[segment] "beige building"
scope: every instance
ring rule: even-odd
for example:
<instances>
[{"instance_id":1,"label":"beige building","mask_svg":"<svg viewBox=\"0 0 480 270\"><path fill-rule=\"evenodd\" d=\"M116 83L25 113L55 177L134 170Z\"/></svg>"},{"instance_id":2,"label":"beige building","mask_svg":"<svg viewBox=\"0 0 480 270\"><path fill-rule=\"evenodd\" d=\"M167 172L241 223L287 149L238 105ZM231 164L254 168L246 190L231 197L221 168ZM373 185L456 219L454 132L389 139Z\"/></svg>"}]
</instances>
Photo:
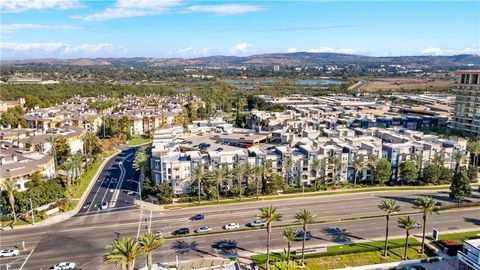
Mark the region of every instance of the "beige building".
<instances>
[{"instance_id":1,"label":"beige building","mask_svg":"<svg viewBox=\"0 0 480 270\"><path fill-rule=\"evenodd\" d=\"M452 127L458 129L466 131L475 136L480 136L480 70L465 70L457 72L458 79L453 90L456 95L455 107Z\"/></svg>"}]
</instances>

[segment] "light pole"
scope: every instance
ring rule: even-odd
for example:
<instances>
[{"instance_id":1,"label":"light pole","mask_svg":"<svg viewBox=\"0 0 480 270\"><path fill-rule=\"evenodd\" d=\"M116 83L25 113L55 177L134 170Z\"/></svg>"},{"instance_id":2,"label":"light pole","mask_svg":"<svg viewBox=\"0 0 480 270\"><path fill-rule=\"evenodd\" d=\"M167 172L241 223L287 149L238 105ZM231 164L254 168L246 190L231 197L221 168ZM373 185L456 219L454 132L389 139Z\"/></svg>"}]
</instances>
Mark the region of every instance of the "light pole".
<instances>
[{"instance_id":1,"label":"light pole","mask_svg":"<svg viewBox=\"0 0 480 270\"><path fill-rule=\"evenodd\" d=\"M32 226L35 225L34 214L32 200L30 196L29 198L30 205L32 220Z\"/></svg>"},{"instance_id":2,"label":"light pole","mask_svg":"<svg viewBox=\"0 0 480 270\"><path fill-rule=\"evenodd\" d=\"M141 191L140 182L132 179L128 179L127 182L129 181L137 183L137 191L132 191L138 194L139 198L140 201L141 199Z\"/></svg>"}]
</instances>

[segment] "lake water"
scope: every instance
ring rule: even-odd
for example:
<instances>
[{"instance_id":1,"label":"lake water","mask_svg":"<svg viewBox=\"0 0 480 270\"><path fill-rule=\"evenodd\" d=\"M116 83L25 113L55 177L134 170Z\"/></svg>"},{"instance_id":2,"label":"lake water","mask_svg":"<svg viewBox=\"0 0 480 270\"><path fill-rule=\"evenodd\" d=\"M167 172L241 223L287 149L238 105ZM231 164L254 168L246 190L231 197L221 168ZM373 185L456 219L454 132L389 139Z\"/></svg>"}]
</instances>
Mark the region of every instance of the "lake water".
<instances>
[{"instance_id":1,"label":"lake water","mask_svg":"<svg viewBox=\"0 0 480 270\"><path fill-rule=\"evenodd\" d=\"M309 80L297 80L295 83L296 85L307 86L325 85L332 84L339 84L343 83L341 81L325 79L311 79Z\"/></svg>"}]
</instances>

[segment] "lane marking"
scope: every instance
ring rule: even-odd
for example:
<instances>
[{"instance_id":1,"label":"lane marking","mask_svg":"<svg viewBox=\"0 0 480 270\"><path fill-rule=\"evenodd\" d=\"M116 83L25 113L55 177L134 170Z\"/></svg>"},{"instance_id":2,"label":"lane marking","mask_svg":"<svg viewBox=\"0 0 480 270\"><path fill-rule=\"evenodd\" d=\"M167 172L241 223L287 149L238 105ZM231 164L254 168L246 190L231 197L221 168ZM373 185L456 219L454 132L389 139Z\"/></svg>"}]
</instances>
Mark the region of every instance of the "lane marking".
<instances>
[{"instance_id":1,"label":"lane marking","mask_svg":"<svg viewBox=\"0 0 480 270\"><path fill-rule=\"evenodd\" d=\"M34 251L36 249L34 248L27 257L24 262L19 269L19 270L23 270L22 269Z\"/></svg>"},{"instance_id":2,"label":"lane marking","mask_svg":"<svg viewBox=\"0 0 480 270\"><path fill-rule=\"evenodd\" d=\"M139 222L137 234L137 238L139 237L141 228L142 218L143 213L143 209L142 207L141 212Z\"/></svg>"},{"instance_id":3,"label":"lane marking","mask_svg":"<svg viewBox=\"0 0 480 270\"><path fill-rule=\"evenodd\" d=\"M89 213L91 209L92 205L94 205L95 199L104 182L107 178L108 177L104 177L101 183L100 182L100 186L97 186L97 190L91 202L90 201L90 205L87 210L86 213Z\"/></svg>"},{"instance_id":4,"label":"lane marking","mask_svg":"<svg viewBox=\"0 0 480 270\"><path fill-rule=\"evenodd\" d=\"M110 201L110 208L112 208L116 206L118 202L118 198L120 191L122 185L126 174L126 170L124 166L124 162L131 156L135 153L130 153L125 157L119 165L121 172L120 178L118 180L116 188L112 197Z\"/></svg>"}]
</instances>

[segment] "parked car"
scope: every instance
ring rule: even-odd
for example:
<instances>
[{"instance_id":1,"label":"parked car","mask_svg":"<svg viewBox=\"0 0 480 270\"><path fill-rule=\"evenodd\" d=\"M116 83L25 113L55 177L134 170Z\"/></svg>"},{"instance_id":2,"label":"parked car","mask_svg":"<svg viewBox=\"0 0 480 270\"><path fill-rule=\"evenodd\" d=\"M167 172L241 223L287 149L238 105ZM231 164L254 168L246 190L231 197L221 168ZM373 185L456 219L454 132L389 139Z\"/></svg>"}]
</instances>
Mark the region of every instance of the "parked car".
<instances>
[{"instance_id":1,"label":"parked car","mask_svg":"<svg viewBox=\"0 0 480 270\"><path fill-rule=\"evenodd\" d=\"M196 215L191 217L190 219L193 221L200 220L202 220L206 217L202 214L198 214Z\"/></svg>"},{"instance_id":2,"label":"parked car","mask_svg":"<svg viewBox=\"0 0 480 270\"><path fill-rule=\"evenodd\" d=\"M176 230L171 234L176 235L184 235L189 234L189 229L187 228L181 228Z\"/></svg>"},{"instance_id":3,"label":"parked car","mask_svg":"<svg viewBox=\"0 0 480 270\"><path fill-rule=\"evenodd\" d=\"M249 223L249 226L252 227L262 227L266 225L266 221L262 219L257 219Z\"/></svg>"},{"instance_id":4,"label":"parked car","mask_svg":"<svg viewBox=\"0 0 480 270\"><path fill-rule=\"evenodd\" d=\"M197 233L201 233L210 232L212 230L211 227L207 226L203 226L194 231Z\"/></svg>"},{"instance_id":5,"label":"parked car","mask_svg":"<svg viewBox=\"0 0 480 270\"><path fill-rule=\"evenodd\" d=\"M88 202L84 204L83 209L86 209L90 207L90 203Z\"/></svg>"},{"instance_id":6,"label":"parked car","mask_svg":"<svg viewBox=\"0 0 480 270\"><path fill-rule=\"evenodd\" d=\"M223 151L225 149L221 147L220 147L215 150L217 151Z\"/></svg>"},{"instance_id":7,"label":"parked car","mask_svg":"<svg viewBox=\"0 0 480 270\"><path fill-rule=\"evenodd\" d=\"M234 242L229 241L226 241L218 243L216 247L219 249L231 249L236 248L236 243Z\"/></svg>"},{"instance_id":8,"label":"parked car","mask_svg":"<svg viewBox=\"0 0 480 270\"><path fill-rule=\"evenodd\" d=\"M0 251L0 257L11 257L18 256L20 253L18 249L3 249L1 250Z\"/></svg>"},{"instance_id":9,"label":"parked car","mask_svg":"<svg viewBox=\"0 0 480 270\"><path fill-rule=\"evenodd\" d=\"M414 225L414 228L419 229L423 228L421 227L423 226L419 223L417 221Z\"/></svg>"},{"instance_id":10,"label":"parked car","mask_svg":"<svg viewBox=\"0 0 480 270\"><path fill-rule=\"evenodd\" d=\"M106 201L102 202L101 201L100 208L102 210L104 210L108 208L108 202L104 202Z\"/></svg>"},{"instance_id":11,"label":"parked car","mask_svg":"<svg viewBox=\"0 0 480 270\"><path fill-rule=\"evenodd\" d=\"M303 241L304 235L304 231L300 231L296 234L295 239L297 241ZM307 231L305 235L305 240L309 240L312 239L312 235L310 231Z\"/></svg>"},{"instance_id":12,"label":"parked car","mask_svg":"<svg viewBox=\"0 0 480 270\"><path fill-rule=\"evenodd\" d=\"M239 224L237 223L228 223L230 224L226 224L224 227L224 229L230 230L239 228Z\"/></svg>"},{"instance_id":13,"label":"parked car","mask_svg":"<svg viewBox=\"0 0 480 270\"><path fill-rule=\"evenodd\" d=\"M163 231L160 229L156 229L154 232L155 235L159 237L163 237Z\"/></svg>"},{"instance_id":14,"label":"parked car","mask_svg":"<svg viewBox=\"0 0 480 270\"><path fill-rule=\"evenodd\" d=\"M57 270L71 270L75 269L76 264L72 262L62 262L60 263L55 265L50 268L50 269Z\"/></svg>"},{"instance_id":15,"label":"parked car","mask_svg":"<svg viewBox=\"0 0 480 270\"><path fill-rule=\"evenodd\" d=\"M410 265L408 266L404 266L396 267L395 270L426 270L426 268L420 265Z\"/></svg>"}]
</instances>

